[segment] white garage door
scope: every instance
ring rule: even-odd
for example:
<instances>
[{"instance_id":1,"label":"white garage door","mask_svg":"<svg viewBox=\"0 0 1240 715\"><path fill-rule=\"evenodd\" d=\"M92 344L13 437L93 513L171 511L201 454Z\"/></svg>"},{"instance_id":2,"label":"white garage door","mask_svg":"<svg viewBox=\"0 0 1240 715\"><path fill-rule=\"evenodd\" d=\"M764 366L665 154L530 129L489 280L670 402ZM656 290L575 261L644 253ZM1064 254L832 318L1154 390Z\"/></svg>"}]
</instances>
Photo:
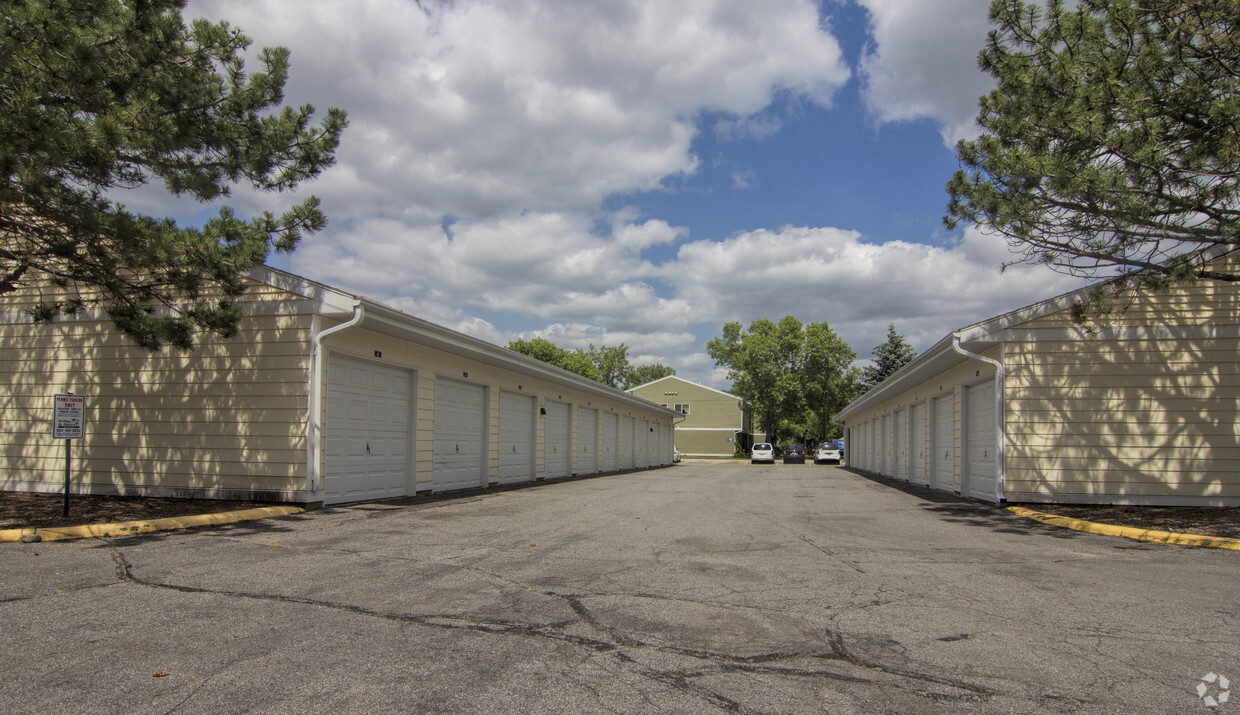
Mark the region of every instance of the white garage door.
<instances>
[{"instance_id":1,"label":"white garage door","mask_svg":"<svg viewBox=\"0 0 1240 715\"><path fill-rule=\"evenodd\" d=\"M536 400L533 396L503 391L500 396L500 414L498 468L498 483L503 484L519 483L533 480L535 473L535 440Z\"/></svg>"},{"instance_id":2,"label":"white garage door","mask_svg":"<svg viewBox=\"0 0 1240 715\"><path fill-rule=\"evenodd\" d=\"M637 434L635 439L636 449L636 466L639 468L645 468L649 466L649 450L648 450L650 430L650 426L647 420L643 419L638 421L637 426Z\"/></svg>"},{"instance_id":3,"label":"white garage door","mask_svg":"<svg viewBox=\"0 0 1240 715\"><path fill-rule=\"evenodd\" d=\"M926 441L926 407L924 403L911 406L909 411L910 417L909 429L910 433L910 463L911 469L910 478L912 482L923 485L928 484Z\"/></svg>"},{"instance_id":4,"label":"white garage door","mask_svg":"<svg viewBox=\"0 0 1240 715\"><path fill-rule=\"evenodd\" d=\"M902 479L907 479L905 451L906 437L906 425L905 412L901 410L893 413L892 472L892 476Z\"/></svg>"},{"instance_id":5,"label":"white garage door","mask_svg":"<svg viewBox=\"0 0 1240 715\"><path fill-rule=\"evenodd\" d=\"M954 451L955 420L954 407L954 396L950 394L935 399L932 404L932 417L933 429L932 433L931 486L935 488L955 492L954 472L955 468Z\"/></svg>"},{"instance_id":6,"label":"white garage door","mask_svg":"<svg viewBox=\"0 0 1240 715\"><path fill-rule=\"evenodd\" d=\"M967 388L966 409L966 453L967 457L966 480L966 496L993 502L998 500L996 485L997 479L995 405L994 382L989 382Z\"/></svg>"},{"instance_id":7,"label":"white garage door","mask_svg":"<svg viewBox=\"0 0 1240 715\"><path fill-rule=\"evenodd\" d=\"M334 353L329 356L325 435L325 504L402 496L406 494L411 462L412 388L412 372L406 369L350 358Z\"/></svg>"},{"instance_id":8,"label":"white garage door","mask_svg":"<svg viewBox=\"0 0 1240 715\"><path fill-rule=\"evenodd\" d=\"M602 452L601 459L603 472L612 472L618 470L619 446L618 448L619 437L618 433L619 427L619 416L613 413L603 413L602 418Z\"/></svg>"},{"instance_id":9,"label":"white garage door","mask_svg":"<svg viewBox=\"0 0 1240 715\"><path fill-rule=\"evenodd\" d=\"M635 427L635 418L630 416L622 419L621 441L622 459L622 468L627 469L633 469L636 464L636 446L634 437Z\"/></svg>"},{"instance_id":10,"label":"white garage door","mask_svg":"<svg viewBox=\"0 0 1240 715\"><path fill-rule=\"evenodd\" d=\"M592 474L598 472L597 417L597 410L586 408L578 408L578 451L577 474Z\"/></svg>"},{"instance_id":11,"label":"white garage door","mask_svg":"<svg viewBox=\"0 0 1240 715\"><path fill-rule=\"evenodd\" d=\"M891 462L891 420L890 415L883 415L881 419L880 456L880 474L891 476L892 473L890 468Z\"/></svg>"},{"instance_id":12,"label":"white garage door","mask_svg":"<svg viewBox=\"0 0 1240 715\"><path fill-rule=\"evenodd\" d=\"M571 450L570 443L571 430L570 415L570 406L564 403L547 400L545 408L546 412L544 457L546 478L566 477L569 475Z\"/></svg>"},{"instance_id":13,"label":"white garage door","mask_svg":"<svg viewBox=\"0 0 1240 715\"><path fill-rule=\"evenodd\" d=\"M435 393L433 479L433 491L441 491L485 486L485 389L481 386L441 378L437 378Z\"/></svg>"}]
</instances>

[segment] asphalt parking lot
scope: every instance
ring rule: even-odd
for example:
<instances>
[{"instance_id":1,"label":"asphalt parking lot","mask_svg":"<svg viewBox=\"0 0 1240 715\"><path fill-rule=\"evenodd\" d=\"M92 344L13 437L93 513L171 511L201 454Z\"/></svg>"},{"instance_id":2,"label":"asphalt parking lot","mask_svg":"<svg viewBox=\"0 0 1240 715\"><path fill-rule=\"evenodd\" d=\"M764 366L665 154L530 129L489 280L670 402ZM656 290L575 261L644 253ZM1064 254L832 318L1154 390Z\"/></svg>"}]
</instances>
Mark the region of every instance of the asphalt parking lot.
<instances>
[{"instance_id":1,"label":"asphalt parking lot","mask_svg":"<svg viewBox=\"0 0 1240 715\"><path fill-rule=\"evenodd\" d=\"M675 467L422 502L363 504L208 530L64 543L0 544L0 712L175 713L259 712L594 713L1240 712L1240 695L1217 706L1224 676L1240 690L1239 553L1143 543L1046 527L999 509L873 481L837 467L687 461Z\"/></svg>"}]
</instances>

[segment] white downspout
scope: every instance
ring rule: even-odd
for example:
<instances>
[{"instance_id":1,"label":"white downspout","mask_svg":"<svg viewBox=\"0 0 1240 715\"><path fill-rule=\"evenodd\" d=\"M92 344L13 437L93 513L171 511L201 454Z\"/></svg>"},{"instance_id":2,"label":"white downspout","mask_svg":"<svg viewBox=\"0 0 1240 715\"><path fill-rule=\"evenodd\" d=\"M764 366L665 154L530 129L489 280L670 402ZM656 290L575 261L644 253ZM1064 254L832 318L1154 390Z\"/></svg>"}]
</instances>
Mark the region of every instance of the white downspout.
<instances>
[{"instance_id":1,"label":"white downspout","mask_svg":"<svg viewBox=\"0 0 1240 715\"><path fill-rule=\"evenodd\" d=\"M997 444L996 463L996 479L995 488L996 504L1003 501L1005 489L1005 458L1006 446L1004 404L1006 368L1003 362L968 351L962 347L959 334L953 334L952 348L960 355L987 363L996 368L995 406L995 423Z\"/></svg>"},{"instance_id":2,"label":"white downspout","mask_svg":"<svg viewBox=\"0 0 1240 715\"><path fill-rule=\"evenodd\" d=\"M355 327L364 319L364 308L359 301L354 304L353 317L348 321L317 333L312 340L311 363L311 375L309 389L309 403L307 421L307 471L310 495L319 491L322 480L320 455L322 440L321 420L323 397L321 388L325 361L323 354L323 340L330 335Z\"/></svg>"}]
</instances>

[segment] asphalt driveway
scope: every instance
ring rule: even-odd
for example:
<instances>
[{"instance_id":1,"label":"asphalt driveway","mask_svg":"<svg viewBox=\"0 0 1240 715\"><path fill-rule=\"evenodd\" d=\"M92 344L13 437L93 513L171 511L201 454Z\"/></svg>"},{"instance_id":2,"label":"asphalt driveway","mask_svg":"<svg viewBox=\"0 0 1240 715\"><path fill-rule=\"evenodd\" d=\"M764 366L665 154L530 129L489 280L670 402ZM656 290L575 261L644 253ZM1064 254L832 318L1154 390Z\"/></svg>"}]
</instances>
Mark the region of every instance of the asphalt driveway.
<instances>
[{"instance_id":1,"label":"asphalt driveway","mask_svg":"<svg viewBox=\"0 0 1240 715\"><path fill-rule=\"evenodd\" d=\"M215 529L71 543L0 544L0 712L440 712L444 713L729 712L1239 712L1240 699L1211 709L1197 691L1219 700L1223 675L1240 690L1239 552L1140 543L1042 526L998 509L872 481L835 466L689 462L671 468L418 503L358 505Z\"/></svg>"}]
</instances>

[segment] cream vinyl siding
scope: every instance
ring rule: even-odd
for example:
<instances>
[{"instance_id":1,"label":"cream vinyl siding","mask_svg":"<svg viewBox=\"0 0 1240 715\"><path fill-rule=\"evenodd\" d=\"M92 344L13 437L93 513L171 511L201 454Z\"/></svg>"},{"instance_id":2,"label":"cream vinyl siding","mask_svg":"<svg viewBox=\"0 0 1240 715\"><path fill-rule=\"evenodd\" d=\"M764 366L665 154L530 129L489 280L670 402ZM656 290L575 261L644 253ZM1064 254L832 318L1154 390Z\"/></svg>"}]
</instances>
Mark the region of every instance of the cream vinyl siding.
<instances>
[{"instance_id":1,"label":"cream vinyl siding","mask_svg":"<svg viewBox=\"0 0 1240 715\"><path fill-rule=\"evenodd\" d=\"M950 464L953 485L957 490L962 467L961 457L962 439L961 409L966 386L995 377L994 366L970 360L901 392L846 420L846 425L854 429L848 449L857 456L852 464L867 471L890 474L894 448L893 423L896 412L906 415L909 406L940 400L939 407L951 409L950 427L939 434L950 434L951 445L949 450L934 440L934 432L929 435L938 454L936 465L941 472ZM999 347L982 354L995 359L1003 353ZM943 462L943 454L950 451L947 462ZM939 483L946 483L946 476Z\"/></svg>"},{"instance_id":2,"label":"cream vinyl siding","mask_svg":"<svg viewBox=\"0 0 1240 715\"><path fill-rule=\"evenodd\" d=\"M416 492L433 491L432 472L435 394L436 376L488 386L487 480L493 482L499 479L499 442L500 394L505 390L535 398L537 410L546 407L547 401L570 403L571 450L579 452L578 413L583 409L625 416L640 416L649 420L651 425L670 424L671 418L656 414L654 405L651 412L544 379L515 373L500 366L465 357L366 329L356 328L326 337L324 345L333 351L371 358L377 350L383 361L417 370L415 415L417 421L414 465ZM538 477L546 477L546 417L540 413L535 425L535 464ZM600 427L595 426L594 473L599 470ZM669 460L658 460L652 455L650 466L666 465ZM568 467L571 473L579 472L574 458ZM323 320L324 329L340 322ZM329 415L324 423L327 430L331 424Z\"/></svg>"},{"instance_id":3,"label":"cream vinyl siding","mask_svg":"<svg viewBox=\"0 0 1240 715\"><path fill-rule=\"evenodd\" d=\"M329 386L334 355L410 370L414 423L413 458L404 482L410 492L431 491L436 381L455 380L481 386L485 392L485 458L481 469L487 483L498 480L503 393L530 399L536 411L532 460L536 479L546 475L546 419L540 410L551 400L565 409L572 434L581 409L607 415L609 422L640 418L645 425L670 433L673 417L657 407L565 375L504 355L501 349L290 274L262 268L242 304L251 312L232 339L203 335L194 351L167 349L154 355L135 346L96 308L54 323L33 325L21 310L54 293L27 288L0 299L0 490L60 492L63 487L64 441L50 439L53 394L71 392L86 396L86 438L73 441L72 489L77 493L256 499L299 502L323 500L325 491L310 491L313 475L332 480L325 461L333 423ZM323 368L312 400L310 382L313 336L341 325L351 315L367 327L356 326L323 337ZM320 408L315 451L307 440L307 417L314 404ZM649 467L670 464L670 446L666 456L646 452ZM634 437L626 435L615 448L622 454ZM567 460L552 468L571 473L574 464ZM307 474L309 454L318 454L311 474Z\"/></svg>"},{"instance_id":4,"label":"cream vinyl siding","mask_svg":"<svg viewBox=\"0 0 1240 715\"><path fill-rule=\"evenodd\" d=\"M121 335L109 320L81 321L70 318L49 324L14 323L0 326L0 379L6 387L0 400L0 489L60 492L63 488L64 443L50 437L51 405L55 393L72 392L86 396L86 438L74 441L73 486L78 493L159 495L234 498L290 498L304 486L308 356L305 347L311 324L310 315L259 315L244 318L239 333L229 340L205 334L194 351L184 352L170 348L150 354ZM288 297L277 290L272 297Z\"/></svg>"},{"instance_id":5,"label":"cream vinyl siding","mask_svg":"<svg viewBox=\"0 0 1240 715\"><path fill-rule=\"evenodd\" d=\"M1105 340L1020 342L1008 344L1008 436L1007 476L1009 500L1041 501L1070 495L1091 501L1105 494L1139 502L1149 497L1213 497L1240 494L1240 445L1237 434L1240 393L1240 339L1140 340Z\"/></svg>"}]
</instances>

